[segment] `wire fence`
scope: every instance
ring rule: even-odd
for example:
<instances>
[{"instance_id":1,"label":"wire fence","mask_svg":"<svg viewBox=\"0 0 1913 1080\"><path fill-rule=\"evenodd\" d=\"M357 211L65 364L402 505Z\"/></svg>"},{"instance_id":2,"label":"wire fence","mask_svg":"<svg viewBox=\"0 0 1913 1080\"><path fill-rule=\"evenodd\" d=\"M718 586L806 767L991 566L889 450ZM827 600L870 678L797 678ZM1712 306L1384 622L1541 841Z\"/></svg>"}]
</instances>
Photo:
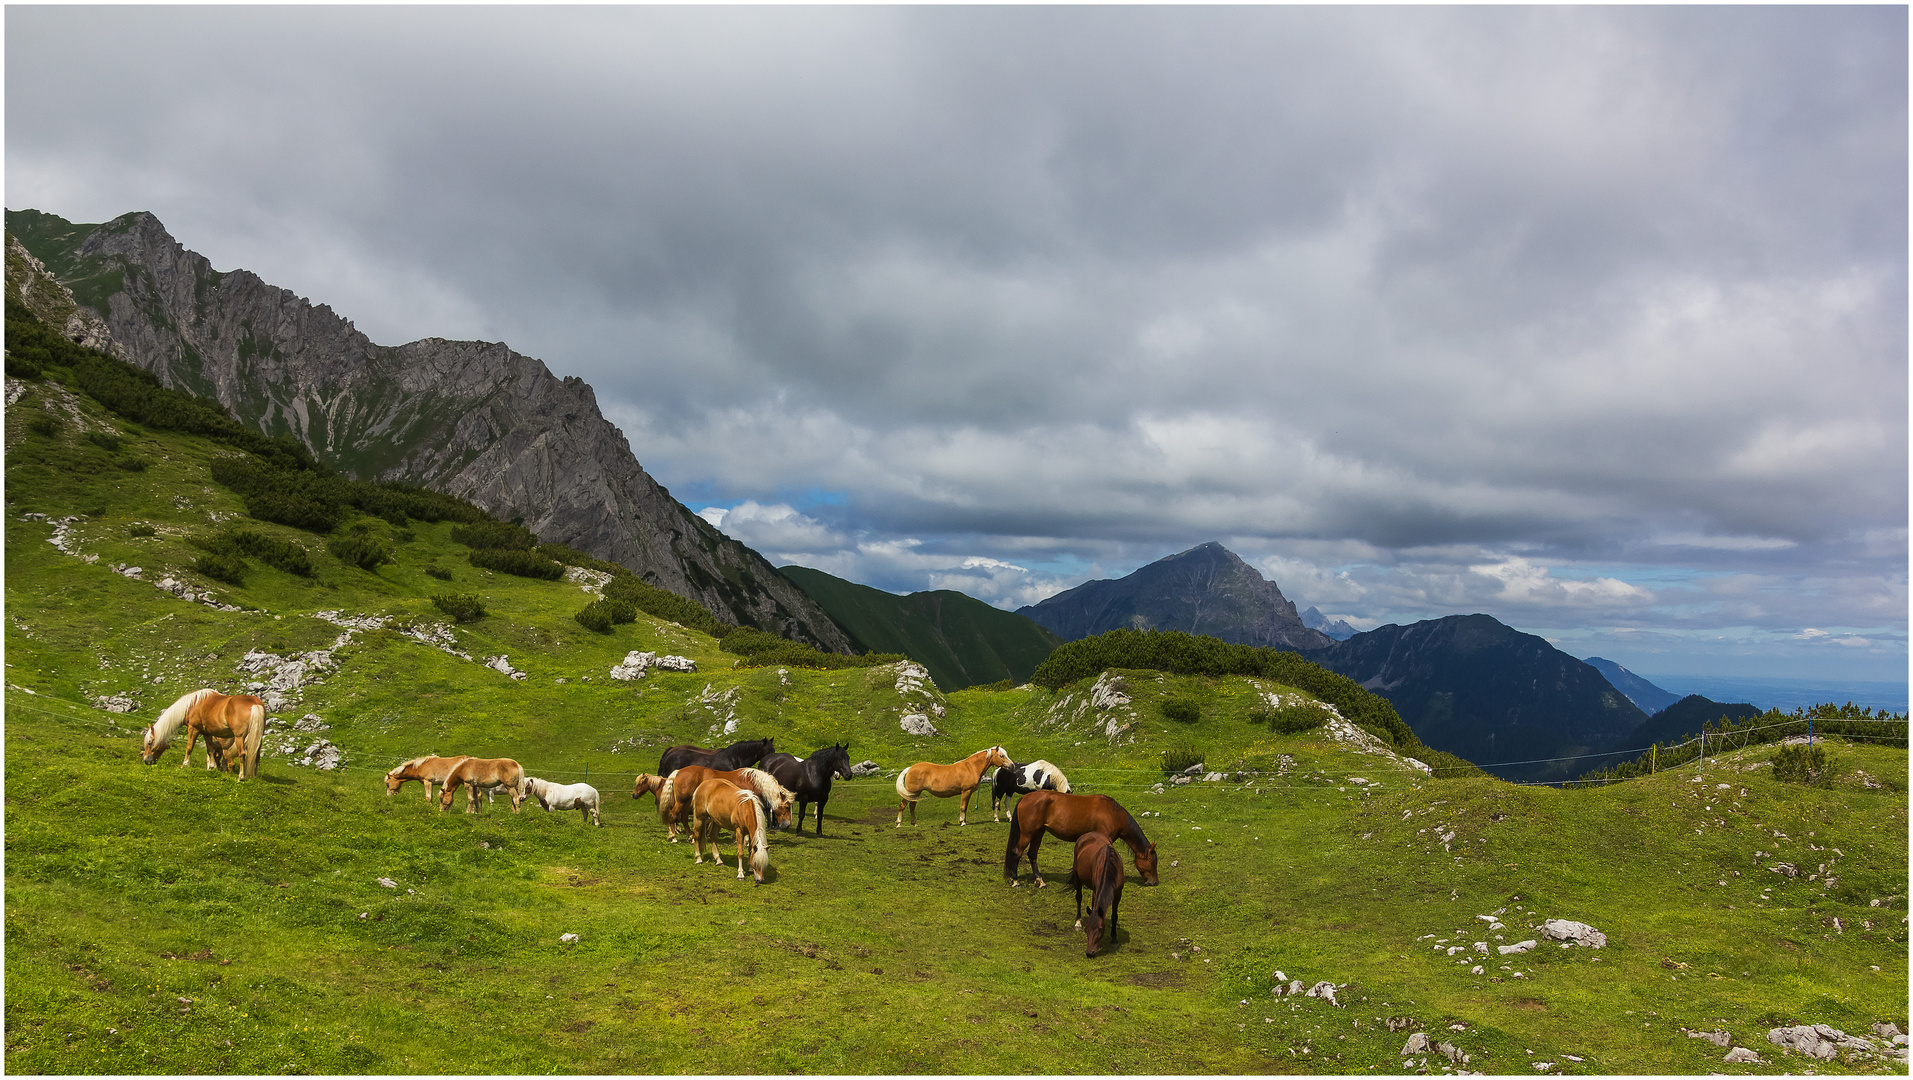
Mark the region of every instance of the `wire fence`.
<instances>
[{"instance_id":1,"label":"wire fence","mask_svg":"<svg viewBox=\"0 0 1913 1080\"><path fill-rule=\"evenodd\" d=\"M1857 718L1790 716L1778 722L1727 727L1704 732L1680 743L1580 755L1478 764L1468 770L1432 768L1430 772L1379 760L1375 768L1336 773L1318 769L1241 777L1242 770L1206 770L1237 776L1233 784L1267 790L1318 791L1327 786L1336 786L1381 787L1369 777L1378 775L1400 779L1435 779L1501 768L1628 757L1635 760L1656 752L1670 756L1670 762L1637 774L1530 781L1503 780L1517 786L1575 787L1604 786L1682 769L1705 759L1706 755L1777 741L1786 734L1771 738L1753 738L1760 734L1803 733L1813 737L1907 745L1909 734L1882 735L1824 730L1854 724L1908 724L1906 715ZM1096 779L1096 790L1148 792L1157 788L1173 789L1177 778L1153 769L1078 766L1065 771L1068 776ZM595 768L591 757L581 759L571 766L535 767L519 760L528 775L590 783L594 774L603 782L631 783L651 769L626 767L620 753L606 751L617 759ZM52 702L91 714L120 715L87 703L35 693L32 702ZM5 707L76 720L88 720L10 697ZM386 774L386 767L340 764L324 771L330 773ZM1320 777L1320 783L1296 783L1297 777ZM887 776L900 766L880 766ZM146 726L123 729L129 735ZM295 737L307 732L280 732Z\"/></svg>"}]
</instances>

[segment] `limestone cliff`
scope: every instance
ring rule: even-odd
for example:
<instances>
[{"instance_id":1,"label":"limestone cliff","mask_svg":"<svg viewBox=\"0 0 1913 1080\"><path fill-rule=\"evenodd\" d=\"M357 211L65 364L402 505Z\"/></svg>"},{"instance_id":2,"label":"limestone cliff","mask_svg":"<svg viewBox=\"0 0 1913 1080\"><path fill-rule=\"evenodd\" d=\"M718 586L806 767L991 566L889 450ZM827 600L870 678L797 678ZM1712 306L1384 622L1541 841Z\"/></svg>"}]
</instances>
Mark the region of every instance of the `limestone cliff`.
<instances>
[{"instance_id":1,"label":"limestone cliff","mask_svg":"<svg viewBox=\"0 0 1913 1080\"><path fill-rule=\"evenodd\" d=\"M154 373L167 385L215 398L244 420L271 434L291 433L328 464L360 479L402 480L461 496L500 518L519 519L540 537L627 566L655 585L696 600L722 619L763 628L830 651L849 652L851 640L817 604L754 551L722 534L677 502L643 470L622 433L602 416L590 386L575 378L558 378L542 363L500 344L430 338L394 347L376 345L343 317L241 269L222 273L176 241L151 213L132 213L100 226L72 225L50 215L8 211L8 227L56 274L80 282L73 294L103 317L117 356Z\"/></svg>"}]
</instances>

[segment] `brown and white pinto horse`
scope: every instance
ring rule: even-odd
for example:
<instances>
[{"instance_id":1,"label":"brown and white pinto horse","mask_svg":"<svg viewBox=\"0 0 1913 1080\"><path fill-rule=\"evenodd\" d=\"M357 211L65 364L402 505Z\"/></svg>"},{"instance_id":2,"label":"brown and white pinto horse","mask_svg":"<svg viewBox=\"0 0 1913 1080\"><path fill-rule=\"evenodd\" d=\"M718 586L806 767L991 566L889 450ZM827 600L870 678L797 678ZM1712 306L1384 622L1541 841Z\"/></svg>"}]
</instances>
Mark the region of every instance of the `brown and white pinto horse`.
<instances>
[{"instance_id":1,"label":"brown and white pinto horse","mask_svg":"<svg viewBox=\"0 0 1913 1080\"><path fill-rule=\"evenodd\" d=\"M657 794L661 824L665 825L667 838L675 844L679 827L692 819L694 794L711 779L720 779L754 793L766 811L771 823L778 828L787 828L791 821L794 796L769 773L759 769L749 768L721 771L691 764L679 769L666 778Z\"/></svg>"},{"instance_id":2,"label":"brown and white pinto horse","mask_svg":"<svg viewBox=\"0 0 1913 1080\"><path fill-rule=\"evenodd\" d=\"M211 689L200 689L186 694L167 707L143 733L141 760L151 766L167 748L182 725L186 729L188 740L181 766L187 766L195 739L212 736L233 740L225 755L209 749L208 768L214 768L215 755L227 757L233 764L241 781L257 776L265 719L264 703L258 698L250 695L223 695Z\"/></svg>"},{"instance_id":3,"label":"brown and white pinto horse","mask_svg":"<svg viewBox=\"0 0 1913 1080\"><path fill-rule=\"evenodd\" d=\"M905 805L910 809L911 825L915 825L915 804L925 793L944 798L961 795L959 825L967 825L967 804L980 783L983 771L991 766L1007 767L1012 764L1010 756L1001 746L992 746L951 764L919 762L899 772L895 785L899 800L896 827L902 827Z\"/></svg>"},{"instance_id":4,"label":"brown and white pinto horse","mask_svg":"<svg viewBox=\"0 0 1913 1080\"><path fill-rule=\"evenodd\" d=\"M477 814L477 795L480 790L505 789L509 796L513 813L520 812L522 803L528 794L524 772L518 762L511 758L485 759L467 757L459 762L447 773L438 808L443 812L452 804L455 792L462 786L467 790L466 814Z\"/></svg>"},{"instance_id":5,"label":"brown and white pinto horse","mask_svg":"<svg viewBox=\"0 0 1913 1080\"><path fill-rule=\"evenodd\" d=\"M747 847L751 852L749 860L755 883L761 885L769 865L766 818L756 793L714 776L700 783L692 800L692 837L696 854L695 864L703 864L703 845L708 839L714 863L723 865L717 847L719 830L730 827L735 833L738 879L744 879Z\"/></svg>"},{"instance_id":6,"label":"brown and white pinto horse","mask_svg":"<svg viewBox=\"0 0 1913 1080\"><path fill-rule=\"evenodd\" d=\"M445 757L426 755L404 762L390 770L385 776L385 784L388 796L396 795L404 782L415 781L422 783L428 804L435 799L434 785L444 786L451 772L460 763L469 760L468 756Z\"/></svg>"},{"instance_id":7,"label":"brown and white pinto horse","mask_svg":"<svg viewBox=\"0 0 1913 1080\"><path fill-rule=\"evenodd\" d=\"M1111 797L1100 794L1077 795L1041 790L1023 796L1012 812L1005 858L1005 879L1015 886L1019 864L1026 851L1036 886L1046 887L1035 862L1044 832L1071 842L1092 831L1113 839L1123 840L1131 849L1136 869L1147 887L1158 884L1156 847L1145 835L1134 817Z\"/></svg>"},{"instance_id":8,"label":"brown and white pinto horse","mask_svg":"<svg viewBox=\"0 0 1913 1080\"><path fill-rule=\"evenodd\" d=\"M1077 918L1075 928L1086 931L1086 956L1093 957L1099 952L1106 911L1111 944L1115 944L1119 909L1124 880L1124 874L1120 857L1109 838L1100 833L1090 832L1077 838L1069 883L1076 886ZM1085 920L1082 897L1085 885L1092 891L1090 912Z\"/></svg>"}]
</instances>

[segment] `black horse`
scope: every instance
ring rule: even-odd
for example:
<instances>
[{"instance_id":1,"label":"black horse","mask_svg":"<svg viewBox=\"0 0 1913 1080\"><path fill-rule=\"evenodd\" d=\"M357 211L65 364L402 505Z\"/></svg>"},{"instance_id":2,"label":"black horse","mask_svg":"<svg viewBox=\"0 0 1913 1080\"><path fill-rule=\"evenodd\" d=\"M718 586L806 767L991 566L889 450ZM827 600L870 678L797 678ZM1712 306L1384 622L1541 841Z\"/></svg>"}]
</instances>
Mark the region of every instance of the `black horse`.
<instances>
[{"instance_id":1,"label":"black horse","mask_svg":"<svg viewBox=\"0 0 1913 1080\"><path fill-rule=\"evenodd\" d=\"M808 803L815 802L817 807L817 835L821 836L823 810L829 796L833 778L852 779L848 749L846 744L815 750L809 757L801 759L787 753L770 753L764 757L762 767L795 796L797 802L796 829L800 834Z\"/></svg>"},{"instance_id":2,"label":"black horse","mask_svg":"<svg viewBox=\"0 0 1913 1080\"><path fill-rule=\"evenodd\" d=\"M668 777L673 771L688 765L701 765L717 771L727 771L754 766L774 751L774 738L766 738L740 742L718 750L711 750L691 745L675 746L665 751L661 758L658 770L659 777Z\"/></svg>"}]
</instances>

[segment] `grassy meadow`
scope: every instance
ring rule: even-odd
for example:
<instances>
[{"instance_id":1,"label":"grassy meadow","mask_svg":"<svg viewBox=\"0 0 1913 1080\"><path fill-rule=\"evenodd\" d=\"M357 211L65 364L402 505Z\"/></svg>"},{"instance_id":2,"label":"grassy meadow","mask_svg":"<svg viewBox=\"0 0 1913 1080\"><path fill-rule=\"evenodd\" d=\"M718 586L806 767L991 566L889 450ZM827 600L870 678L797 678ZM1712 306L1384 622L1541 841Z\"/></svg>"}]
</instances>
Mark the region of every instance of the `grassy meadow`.
<instances>
[{"instance_id":1,"label":"grassy meadow","mask_svg":"<svg viewBox=\"0 0 1913 1080\"><path fill-rule=\"evenodd\" d=\"M1530 789L1483 777L1435 781L1322 732L1278 737L1248 718L1268 683L1123 672L1133 700L1118 736L1074 687L946 694L899 691L895 669L736 668L710 637L646 616L600 636L571 618L590 598L577 583L531 581L472 568L447 524L366 525L395 545L398 561L370 572L339 562L309 533L247 522L311 549L314 577L250 563L241 587L195 576L188 536L243 517L239 499L208 479L211 443L135 429L44 383L8 400L5 541L6 1068L12 1073L1379 1073L1470 1070L1512 1074L1904 1072L1873 1057L1814 1062L1767 1044L1768 1027L1823 1023L1866 1037L1876 1021L1908 1026L1906 752L1835 743L1835 785L1824 790L1774 781L1769 745L1596 790ZM1044 845L1048 889L1002 882L1006 824L992 821L985 787L958 828L955 802L927 798L902 830L889 775L836 783L822 836L773 834L770 877L761 888L664 840L652 802L628 794L666 746L765 737L799 755L835 742L889 770L1002 744L1020 761L1045 758L1134 811L1161 851L1162 885L1127 884L1116 942L1086 959L1060 842ZM325 652L283 710L257 782L178 765L181 741L152 768L138 762L138 730L179 695L202 685L239 693L243 657ZM426 752L512 757L553 782L589 781L605 795L604 829L539 809L438 813L413 785L388 798L382 772ZM1608 946L1494 954L1549 917L1581 920L1607 933ZM405 632L445 624L433 593L478 593L489 614L450 630L458 657ZM636 648L691 657L700 671L617 683L606 672ZM1163 751L1195 752L1228 780L1164 785ZM1273 995L1274 972L1337 984L1339 1002ZM1765 1063L1725 1066L1722 1048L1685 1033L1723 1029ZM296 765L296 753L322 737L345 754L338 771ZM155 587L168 575L241 610L220 611ZM1469 1057L1399 1054L1417 1029ZM1202 703L1193 724L1165 719L1157 706L1168 697ZM930 712L938 736L904 734L905 712ZM500 654L527 677L517 681L481 663ZM112 695L137 701L130 715L95 707ZM380 630L340 625L365 615L389 620ZM326 728L288 733L307 714Z\"/></svg>"}]
</instances>

